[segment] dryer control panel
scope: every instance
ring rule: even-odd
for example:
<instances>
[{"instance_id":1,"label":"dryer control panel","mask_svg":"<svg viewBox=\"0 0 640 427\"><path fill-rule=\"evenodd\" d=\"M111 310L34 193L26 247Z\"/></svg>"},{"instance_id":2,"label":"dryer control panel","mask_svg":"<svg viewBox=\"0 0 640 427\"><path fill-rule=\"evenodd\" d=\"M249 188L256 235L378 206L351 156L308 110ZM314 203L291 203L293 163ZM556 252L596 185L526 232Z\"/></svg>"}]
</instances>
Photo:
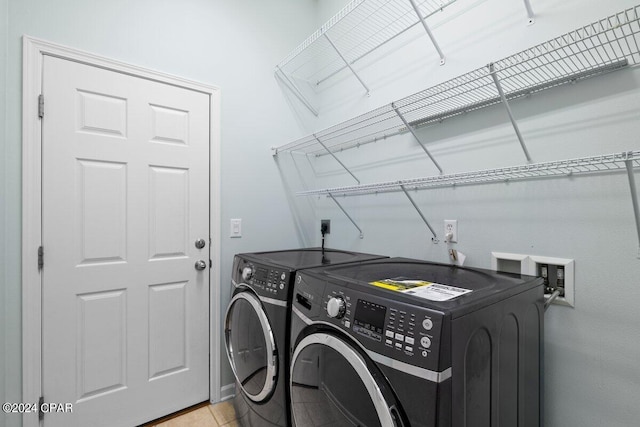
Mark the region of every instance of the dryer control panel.
<instances>
[{"instance_id":1,"label":"dryer control panel","mask_svg":"<svg viewBox=\"0 0 640 427\"><path fill-rule=\"evenodd\" d=\"M248 261L237 256L234 262L234 266L233 279L237 285L244 284L249 286L260 296L281 300L287 300L287 297L291 272L286 269L264 265L259 263Z\"/></svg>"},{"instance_id":2,"label":"dryer control panel","mask_svg":"<svg viewBox=\"0 0 640 427\"><path fill-rule=\"evenodd\" d=\"M333 324L355 339L367 350L411 365L437 371L440 365L440 352L442 343L443 317L442 313L369 293L361 292L327 283L322 296L322 308L320 314L321 320Z\"/></svg>"}]
</instances>

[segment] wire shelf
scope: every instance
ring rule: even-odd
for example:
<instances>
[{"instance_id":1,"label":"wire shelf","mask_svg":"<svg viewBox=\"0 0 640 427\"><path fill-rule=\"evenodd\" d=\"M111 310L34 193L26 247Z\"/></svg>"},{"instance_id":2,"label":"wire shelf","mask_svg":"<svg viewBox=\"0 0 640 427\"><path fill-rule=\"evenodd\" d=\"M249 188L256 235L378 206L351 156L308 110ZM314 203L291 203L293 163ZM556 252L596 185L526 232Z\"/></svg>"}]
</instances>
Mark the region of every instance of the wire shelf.
<instances>
[{"instance_id":1,"label":"wire shelf","mask_svg":"<svg viewBox=\"0 0 640 427\"><path fill-rule=\"evenodd\" d=\"M493 169L433 176L350 186L346 186L298 192L298 196L328 195L335 196L344 196L374 194L410 190L418 190L457 186L532 179L549 178L564 176L621 171L628 167L627 162L632 167L640 167L640 150L612 154L578 158L566 160L545 162Z\"/></svg>"},{"instance_id":2,"label":"wire shelf","mask_svg":"<svg viewBox=\"0 0 640 427\"><path fill-rule=\"evenodd\" d=\"M348 67L343 60L336 52L336 48L342 53L346 61L353 64L378 48L416 25L420 22L409 0L354 0L345 7L283 59L278 65L279 69L289 76L318 85ZM418 0L416 4L424 18L428 18L455 2L457 0ZM335 49L327 39L325 35L329 36L335 45Z\"/></svg>"},{"instance_id":3,"label":"wire shelf","mask_svg":"<svg viewBox=\"0 0 640 427\"><path fill-rule=\"evenodd\" d=\"M408 130L402 118L413 128L435 123L454 116L499 103L501 99L494 76L498 79L507 101L553 87L613 71L640 62L640 6L636 6L603 19L498 61L396 101L274 149L276 154L281 151L294 151L312 155L323 155L328 150L335 152L382 140ZM319 144L318 139L322 141L326 148Z\"/></svg>"}]
</instances>

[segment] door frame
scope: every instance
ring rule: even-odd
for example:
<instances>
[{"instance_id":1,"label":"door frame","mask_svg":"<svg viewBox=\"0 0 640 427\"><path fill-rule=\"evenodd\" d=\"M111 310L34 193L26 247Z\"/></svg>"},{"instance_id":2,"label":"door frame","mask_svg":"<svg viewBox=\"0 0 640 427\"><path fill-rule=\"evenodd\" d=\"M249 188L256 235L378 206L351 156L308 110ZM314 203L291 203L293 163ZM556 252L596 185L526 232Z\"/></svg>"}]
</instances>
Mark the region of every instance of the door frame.
<instances>
[{"instance_id":1,"label":"door frame","mask_svg":"<svg viewBox=\"0 0 640 427\"><path fill-rule=\"evenodd\" d=\"M209 357L210 373L210 402L217 402L221 399L220 376L220 312L214 309L220 300L221 231L220 182L220 88L126 63L25 35L23 39L23 49L22 172L22 370L22 392L23 402L37 402L42 394L42 276L38 264L38 249L42 243L42 146L42 127L38 112L38 97L42 93L43 59L45 55L52 56L200 92L208 95L210 100L210 129L209 134L210 156L209 162L210 190L209 222L210 232L210 256L212 265L209 271L210 301L210 353ZM23 414L23 426L28 427L37 427L39 422L37 413Z\"/></svg>"}]
</instances>

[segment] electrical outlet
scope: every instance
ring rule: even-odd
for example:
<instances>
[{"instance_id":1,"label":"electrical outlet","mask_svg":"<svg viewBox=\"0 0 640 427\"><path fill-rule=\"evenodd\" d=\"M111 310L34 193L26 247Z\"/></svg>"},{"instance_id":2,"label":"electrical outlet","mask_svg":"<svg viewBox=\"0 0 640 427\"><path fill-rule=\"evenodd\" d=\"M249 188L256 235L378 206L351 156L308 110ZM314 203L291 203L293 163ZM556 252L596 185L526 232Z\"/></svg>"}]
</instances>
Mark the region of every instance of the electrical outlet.
<instances>
[{"instance_id":1,"label":"electrical outlet","mask_svg":"<svg viewBox=\"0 0 640 427\"><path fill-rule=\"evenodd\" d=\"M330 234L330 225L331 221L328 219L325 219L321 220L321 230L325 230L324 233L325 234Z\"/></svg>"},{"instance_id":2,"label":"electrical outlet","mask_svg":"<svg viewBox=\"0 0 640 427\"><path fill-rule=\"evenodd\" d=\"M455 243L458 241L458 237L457 220L444 220L444 230L445 242Z\"/></svg>"}]
</instances>

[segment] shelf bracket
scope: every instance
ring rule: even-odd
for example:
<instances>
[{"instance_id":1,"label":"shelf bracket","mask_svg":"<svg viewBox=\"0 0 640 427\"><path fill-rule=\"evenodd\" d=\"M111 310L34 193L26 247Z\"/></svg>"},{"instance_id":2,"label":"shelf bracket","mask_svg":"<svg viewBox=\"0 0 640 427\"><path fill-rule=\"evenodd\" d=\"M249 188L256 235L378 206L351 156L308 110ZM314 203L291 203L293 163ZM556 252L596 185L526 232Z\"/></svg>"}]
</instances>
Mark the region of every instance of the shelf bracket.
<instances>
[{"instance_id":1,"label":"shelf bracket","mask_svg":"<svg viewBox=\"0 0 640 427\"><path fill-rule=\"evenodd\" d=\"M524 0L525 8L528 16L527 25L531 25L535 23L535 16L529 0Z\"/></svg>"},{"instance_id":2,"label":"shelf bracket","mask_svg":"<svg viewBox=\"0 0 640 427\"><path fill-rule=\"evenodd\" d=\"M416 3L415 0L409 0L418 18L422 24L427 34L439 55L440 57L440 65L445 65L445 57L433 35L429 28Z\"/></svg>"},{"instance_id":3,"label":"shelf bracket","mask_svg":"<svg viewBox=\"0 0 640 427\"><path fill-rule=\"evenodd\" d=\"M489 72L493 79L499 95L507 111L510 120L523 151L527 160L527 161L531 162L531 158L523 139L516 121L514 117L511 109L503 90L498 77L493 62L488 65Z\"/></svg>"},{"instance_id":4,"label":"shelf bracket","mask_svg":"<svg viewBox=\"0 0 640 427\"><path fill-rule=\"evenodd\" d=\"M395 112L407 128L411 133L415 139L420 145L424 151L434 164L442 175L443 170L432 155L430 153L417 135L415 131L412 126L408 123L394 103L392 103L391 106Z\"/></svg>"},{"instance_id":5,"label":"shelf bracket","mask_svg":"<svg viewBox=\"0 0 640 427\"><path fill-rule=\"evenodd\" d=\"M329 37L327 33L326 32L323 34L329 43L344 62L347 67L348 67L364 88L366 91L366 95L370 97L370 91L368 87L360 77L349 62L343 55L333 42Z\"/></svg>"},{"instance_id":6,"label":"shelf bracket","mask_svg":"<svg viewBox=\"0 0 640 427\"><path fill-rule=\"evenodd\" d=\"M279 66L276 66L276 72L275 74L296 97L312 114L317 117L319 115L318 112L305 97L299 89L291 79L283 72Z\"/></svg>"},{"instance_id":7,"label":"shelf bracket","mask_svg":"<svg viewBox=\"0 0 640 427\"><path fill-rule=\"evenodd\" d=\"M631 194L637 233L638 235L638 241L639 245L638 258L640 258L640 208L639 208L637 192L634 174L633 173L633 162L632 155L630 152L627 158L624 162L627 172Z\"/></svg>"},{"instance_id":8,"label":"shelf bracket","mask_svg":"<svg viewBox=\"0 0 640 427\"><path fill-rule=\"evenodd\" d=\"M431 232L433 236L432 241L435 243L439 242L438 241L436 233L430 225L420 209L408 192L403 184L400 184L400 187L407 197L420 216L423 221L429 229Z\"/></svg>"},{"instance_id":9,"label":"shelf bracket","mask_svg":"<svg viewBox=\"0 0 640 427\"><path fill-rule=\"evenodd\" d=\"M360 182L358 178L341 162L333 152L329 150L327 146L315 135L317 134L313 134L313 136L316 140L327 152L329 154L354 178L357 183L360 184Z\"/></svg>"},{"instance_id":10,"label":"shelf bracket","mask_svg":"<svg viewBox=\"0 0 640 427\"><path fill-rule=\"evenodd\" d=\"M358 230L360 234L359 235L360 239L363 239L364 235L362 230L353 219L346 211L342 206L335 198L331 193L327 193L330 198L335 202L338 207L345 215Z\"/></svg>"}]
</instances>

